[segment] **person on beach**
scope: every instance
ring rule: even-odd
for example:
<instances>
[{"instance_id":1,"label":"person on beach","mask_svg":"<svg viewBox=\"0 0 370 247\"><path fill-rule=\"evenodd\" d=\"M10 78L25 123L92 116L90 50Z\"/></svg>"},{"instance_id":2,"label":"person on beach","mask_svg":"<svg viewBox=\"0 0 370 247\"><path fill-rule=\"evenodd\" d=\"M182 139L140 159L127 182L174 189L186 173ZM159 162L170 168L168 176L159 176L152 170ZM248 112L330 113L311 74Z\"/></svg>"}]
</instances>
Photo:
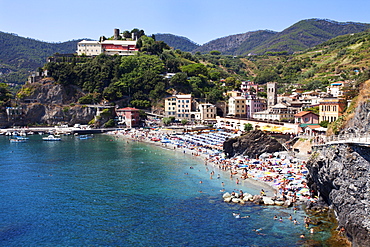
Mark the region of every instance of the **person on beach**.
<instances>
[{"instance_id":1,"label":"person on beach","mask_svg":"<svg viewBox=\"0 0 370 247\"><path fill-rule=\"evenodd\" d=\"M265 191L262 189L261 188L260 194L261 196L265 196Z\"/></svg>"}]
</instances>

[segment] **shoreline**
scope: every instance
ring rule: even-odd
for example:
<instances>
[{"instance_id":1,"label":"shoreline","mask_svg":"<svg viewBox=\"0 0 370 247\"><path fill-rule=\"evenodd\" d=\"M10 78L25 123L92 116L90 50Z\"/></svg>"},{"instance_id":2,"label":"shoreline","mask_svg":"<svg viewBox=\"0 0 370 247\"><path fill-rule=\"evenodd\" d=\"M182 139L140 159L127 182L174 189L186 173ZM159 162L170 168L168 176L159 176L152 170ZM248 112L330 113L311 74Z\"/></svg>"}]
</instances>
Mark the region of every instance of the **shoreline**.
<instances>
[{"instance_id":1,"label":"shoreline","mask_svg":"<svg viewBox=\"0 0 370 247\"><path fill-rule=\"evenodd\" d=\"M219 155L215 156L212 149L197 146L193 147L186 143L178 144L180 143L160 142L168 134L157 131L151 132L142 130L134 129L130 131L116 131L105 133L117 138L121 138L133 141L142 142L160 147L165 149L183 153L198 160L199 162L203 162L206 166L212 167L220 173L226 174L230 172L229 182L235 183L235 187L249 188L253 190L263 191L264 198L274 198L278 200L291 201L288 206L305 203L308 200L314 200L307 194L292 192L291 191L301 190L309 194L303 174L300 173L301 169L305 169L304 165L305 161L299 165L295 163L295 167L291 166L288 171L284 170L282 174L280 172L276 175L276 179L272 179L272 172L265 170L269 168L261 167L254 168L252 162L256 162L255 158L244 162L250 166L245 177L245 168L238 167L238 162L243 162L239 159L226 159ZM296 171L293 169L298 169L299 176L291 180L292 176L287 179L283 176L295 174L289 170ZM285 160L277 158L266 161L271 164L271 160L280 162ZM290 181L295 182L294 186L289 188ZM264 181L266 177L272 181ZM263 164L265 164L265 161L257 161ZM210 176L217 176L211 173ZM284 181L283 186L281 181ZM260 194L257 191L256 195ZM223 192L228 192L224 190Z\"/></svg>"}]
</instances>

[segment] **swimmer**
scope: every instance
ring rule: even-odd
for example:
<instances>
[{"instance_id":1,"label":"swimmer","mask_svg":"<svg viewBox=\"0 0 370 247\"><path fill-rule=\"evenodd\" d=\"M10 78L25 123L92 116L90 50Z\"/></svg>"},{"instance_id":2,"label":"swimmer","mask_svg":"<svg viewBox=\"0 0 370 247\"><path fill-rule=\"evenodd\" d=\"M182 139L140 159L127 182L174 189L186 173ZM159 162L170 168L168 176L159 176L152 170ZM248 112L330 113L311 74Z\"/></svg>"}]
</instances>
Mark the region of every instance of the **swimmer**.
<instances>
[{"instance_id":1,"label":"swimmer","mask_svg":"<svg viewBox=\"0 0 370 247\"><path fill-rule=\"evenodd\" d=\"M279 218L275 215L273 219L276 220Z\"/></svg>"},{"instance_id":2,"label":"swimmer","mask_svg":"<svg viewBox=\"0 0 370 247\"><path fill-rule=\"evenodd\" d=\"M201 181L198 183L202 184L204 182Z\"/></svg>"},{"instance_id":3,"label":"swimmer","mask_svg":"<svg viewBox=\"0 0 370 247\"><path fill-rule=\"evenodd\" d=\"M279 219L280 222L283 222L283 220L281 216Z\"/></svg>"},{"instance_id":4,"label":"swimmer","mask_svg":"<svg viewBox=\"0 0 370 247\"><path fill-rule=\"evenodd\" d=\"M295 219L294 218L293 223L296 225L300 223Z\"/></svg>"},{"instance_id":5,"label":"swimmer","mask_svg":"<svg viewBox=\"0 0 370 247\"><path fill-rule=\"evenodd\" d=\"M312 234L314 234L314 229L312 227L310 230L311 235Z\"/></svg>"},{"instance_id":6,"label":"swimmer","mask_svg":"<svg viewBox=\"0 0 370 247\"><path fill-rule=\"evenodd\" d=\"M289 216L289 220L292 221L293 220L291 214Z\"/></svg>"},{"instance_id":7,"label":"swimmer","mask_svg":"<svg viewBox=\"0 0 370 247\"><path fill-rule=\"evenodd\" d=\"M302 234L301 233L300 238L304 239L302 238L305 238L305 236L306 235Z\"/></svg>"},{"instance_id":8,"label":"swimmer","mask_svg":"<svg viewBox=\"0 0 370 247\"><path fill-rule=\"evenodd\" d=\"M222 187L224 187L224 182L221 183Z\"/></svg>"}]
</instances>

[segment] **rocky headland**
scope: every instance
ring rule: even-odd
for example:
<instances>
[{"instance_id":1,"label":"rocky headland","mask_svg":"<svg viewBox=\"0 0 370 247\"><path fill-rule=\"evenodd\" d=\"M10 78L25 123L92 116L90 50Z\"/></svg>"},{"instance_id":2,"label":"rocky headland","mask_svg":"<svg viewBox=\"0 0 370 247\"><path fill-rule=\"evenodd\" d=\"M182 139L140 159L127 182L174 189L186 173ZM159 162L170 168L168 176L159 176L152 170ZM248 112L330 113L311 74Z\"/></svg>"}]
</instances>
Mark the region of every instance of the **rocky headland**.
<instances>
[{"instance_id":1,"label":"rocky headland","mask_svg":"<svg viewBox=\"0 0 370 247\"><path fill-rule=\"evenodd\" d=\"M347 237L352 243L353 246L370 246L370 164L370 147L351 144L337 144L335 145L326 145L319 147L317 151L313 153L310 159L307 163L307 167L310 171L307 179L310 187L320 198L322 203L321 206L325 206L325 204L334 210L338 221L339 228L343 228ZM369 133L370 119L370 103L366 100L360 102L345 127L340 134L351 133L362 134ZM309 208L318 208L318 205L309 205Z\"/></svg>"},{"instance_id":2,"label":"rocky headland","mask_svg":"<svg viewBox=\"0 0 370 247\"><path fill-rule=\"evenodd\" d=\"M244 156L248 156L252 158L258 157L260 155L264 153L273 153L278 151L282 151L284 149L282 145L279 141L279 138L285 140L290 137L282 135L278 138L274 138L270 135L262 131L258 130L254 130L240 137L232 138L229 139L224 142L223 147L224 152L228 158L240 155Z\"/></svg>"},{"instance_id":3,"label":"rocky headland","mask_svg":"<svg viewBox=\"0 0 370 247\"><path fill-rule=\"evenodd\" d=\"M99 108L89 105L85 105L76 103L80 97L85 95L81 89L72 85L67 86L55 83L52 79L44 79L38 83L26 84L18 94L14 109L10 112L3 112L0 117L0 124L2 127L36 125L43 125L52 126L62 124L67 124L71 126L75 124L87 124L92 121L94 123L99 127L101 126L112 117L108 114L99 115Z\"/></svg>"}]
</instances>

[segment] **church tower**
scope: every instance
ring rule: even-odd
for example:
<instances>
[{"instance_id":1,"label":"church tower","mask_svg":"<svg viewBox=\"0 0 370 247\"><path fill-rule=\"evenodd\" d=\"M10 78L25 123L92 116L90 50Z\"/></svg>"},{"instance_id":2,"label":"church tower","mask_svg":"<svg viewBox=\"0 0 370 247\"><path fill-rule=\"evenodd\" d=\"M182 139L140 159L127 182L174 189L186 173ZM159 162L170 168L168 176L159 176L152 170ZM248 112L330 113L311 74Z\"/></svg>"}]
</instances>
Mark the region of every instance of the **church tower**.
<instances>
[{"instance_id":1,"label":"church tower","mask_svg":"<svg viewBox=\"0 0 370 247\"><path fill-rule=\"evenodd\" d=\"M277 83L275 82L268 82L267 85L267 107L270 108L275 105L277 104Z\"/></svg>"}]
</instances>

